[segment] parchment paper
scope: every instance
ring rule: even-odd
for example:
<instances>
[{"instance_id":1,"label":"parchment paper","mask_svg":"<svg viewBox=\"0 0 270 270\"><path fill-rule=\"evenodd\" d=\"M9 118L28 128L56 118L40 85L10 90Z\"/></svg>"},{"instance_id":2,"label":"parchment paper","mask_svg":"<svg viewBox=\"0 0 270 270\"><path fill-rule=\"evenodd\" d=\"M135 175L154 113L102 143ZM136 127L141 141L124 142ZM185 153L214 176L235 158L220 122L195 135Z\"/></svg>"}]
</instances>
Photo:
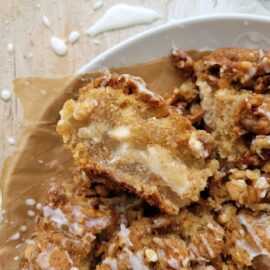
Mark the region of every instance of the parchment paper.
<instances>
[{"instance_id":1,"label":"parchment paper","mask_svg":"<svg viewBox=\"0 0 270 270\"><path fill-rule=\"evenodd\" d=\"M23 105L25 120L25 127L20 136L17 140L19 141L18 150L10 157L5 161L0 180L0 189L3 195L3 203L2 208L5 212L4 219L0 224L0 270L10 270L17 269L19 262L13 259L17 256L22 257L24 248L24 241L30 236L33 229L34 218L27 216L27 211L32 210L36 212L35 206L30 207L24 204L26 199L31 198L41 203L45 200L49 186L52 181L68 181L71 177L70 171L73 167L72 162L71 155L68 150L64 149L61 138L55 131L56 124L59 118L59 112L63 104L67 99L76 98L79 88L86 84L93 78L99 75L97 72L79 77L63 78L59 79L29 78L22 78L14 80L14 91L19 98ZM169 57L129 67L114 69L112 70L120 74L125 73L143 77L149 88L153 91L162 95L172 91L173 89L181 84L181 79L177 71L172 65L170 57ZM21 225L27 225L28 229L27 232L21 232L21 237L17 240L8 240L11 236L20 231ZM16 248L16 245L23 243L22 245ZM196 58L201 55L193 54Z\"/></svg>"}]
</instances>

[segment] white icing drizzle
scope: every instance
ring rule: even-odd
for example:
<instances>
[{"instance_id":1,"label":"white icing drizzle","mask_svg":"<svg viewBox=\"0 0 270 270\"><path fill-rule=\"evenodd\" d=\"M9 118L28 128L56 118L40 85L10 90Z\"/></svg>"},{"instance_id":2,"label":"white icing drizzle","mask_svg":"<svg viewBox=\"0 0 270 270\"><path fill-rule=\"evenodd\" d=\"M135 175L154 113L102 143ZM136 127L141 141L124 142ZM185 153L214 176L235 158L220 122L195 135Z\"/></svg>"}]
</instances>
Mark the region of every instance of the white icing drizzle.
<instances>
[{"instance_id":1,"label":"white icing drizzle","mask_svg":"<svg viewBox=\"0 0 270 270\"><path fill-rule=\"evenodd\" d=\"M31 210L29 210L28 209L27 214L29 217L34 217L35 216L35 212Z\"/></svg>"},{"instance_id":2,"label":"white icing drizzle","mask_svg":"<svg viewBox=\"0 0 270 270\"><path fill-rule=\"evenodd\" d=\"M26 232L28 228L27 227L26 225L22 225L20 228L21 233L22 232Z\"/></svg>"},{"instance_id":3,"label":"white icing drizzle","mask_svg":"<svg viewBox=\"0 0 270 270\"><path fill-rule=\"evenodd\" d=\"M48 206L44 206L43 209L44 216L48 218L56 224L58 228L61 228L62 225L67 225L68 223L68 221L66 217L62 211L62 210L58 208L54 209L53 209Z\"/></svg>"},{"instance_id":4,"label":"white icing drizzle","mask_svg":"<svg viewBox=\"0 0 270 270\"><path fill-rule=\"evenodd\" d=\"M31 239L27 239L25 242L25 243L33 245L35 244L35 240Z\"/></svg>"},{"instance_id":5,"label":"white icing drizzle","mask_svg":"<svg viewBox=\"0 0 270 270\"><path fill-rule=\"evenodd\" d=\"M251 67L250 65L247 71L247 74L245 74L243 80L244 78L244 82L245 82L249 80L256 74L257 70L254 66L251 65Z\"/></svg>"},{"instance_id":6,"label":"white icing drizzle","mask_svg":"<svg viewBox=\"0 0 270 270\"><path fill-rule=\"evenodd\" d=\"M15 138L11 137L7 137L9 138L7 139L9 144L11 145L15 145L16 143L16 142Z\"/></svg>"},{"instance_id":7,"label":"white icing drizzle","mask_svg":"<svg viewBox=\"0 0 270 270\"><path fill-rule=\"evenodd\" d=\"M15 256L13 259L15 260L13 261L18 261L19 260L19 256Z\"/></svg>"},{"instance_id":8,"label":"white icing drizzle","mask_svg":"<svg viewBox=\"0 0 270 270\"><path fill-rule=\"evenodd\" d=\"M69 231L74 234L76 235L80 235L80 236L82 235L84 230L83 230L82 226L81 226L77 223L72 223L67 227L69 227Z\"/></svg>"},{"instance_id":9,"label":"white icing drizzle","mask_svg":"<svg viewBox=\"0 0 270 270\"><path fill-rule=\"evenodd\" d=\"M120 240L122 240L125 244L127 246L133 246L133 245L129 238L129 233L130 233L129 229L126 228L125 224L121 223L120 226L120 231L118 232L118 236Z\"/></svg>"},{"instance_id":10,"label":"white icing drizzle","mask_svg":"<svg viewBox=\"0 0 270 270\"><path fill-rule=\"evenodd\" d=\"M254 189L255 188L260 190L259 196L262 198L264 198L266 196L269 186L270 186L267 181L265 177L263 176L261 177L259 177L256 181L254 185Z\"/></svg>"},{"instance_id":11,"label":"white icing drizzle","mask_svg":"<svg viewBox=\"0 0 270 270\"><path fill-rule=\"evenodd\" d=\"M194 256L195 258L196 256L196 260L202 261L206 261L206 259L200 256L200 253L197 248L194 244L190 244L189 247L190 248L192 253Z\"/></svg>"},{"instance_id":12,"label":"white icing drizzle","mask_svg":"<svg viewBox=\"0 0 270 270\"><path fill-rule=\"evenodd\" d=\"M267 58L265 57L263 57L262 62L262 66L263 68L266 73L270 73L270 66Z\"/></svg>"},{"instance_id":13,"label":"white icing drizzle","mask_svg":"<svg viewBox=\"0 0 270 270\"><path fill-rule=\"evenodd\" d=\"M148 89L147 90L146 85L143 79L139 77L128 75L130 74L124 74L120 76L119 75L118 81L122 80L123 79L127 82L131 81L132 82L136 85L137 89L136 90L141 93L149 95L154 100L158 100L162 99L161 96L158 95L154 93Z\"/></svg>"},{"instance_id":14,"label":"white icing drizzle","mask_svg":"<svg viewBox=\"0 0 270 270\"><path fill-rule=\"evenodd\" d=\"M130 131L128 127L122 126L121 126L114 128L115 129L109 131L108 134L111 137L117 139L121 139L119 140L126 138L128 138L130 134Z\"/></svg>"},{"instance_id":15,"label":"white icing drizzle","mask_svg":"<svg viewBox=\"0 0 270 270\"><path fill-rule=\"evenodd\" d=\"M111 270L118 270L117 262L118 261L114 258L107 257L103 262L103 264L108 264L106 265L110 266Z\"/></svg>"},{"instance_id":16,"label":"white icing drizzle","mask_svg":"<svg viewBox=\"0 0 270 270\"><path fill-rule=\"evenodd\" d=\"M168 265L172 268L178 270L182 269L181 268L179 264L179 261L174 258L169 258L167 261Z\"/></svg>"},{"instance_id":17,"label":"white icing drizzle","mask_svg":"<svg viewBox=\"0 0 270 270\"><path fill-rule=\"evenodd\" d=\"M145 24L150 23L160 18L160 15L154 10L137 6L132 6L125 4L117 4L105 12L105 14L91 27L87 30L87 34L93 37L104 32L128 27L140 24Z\"/></svg>"},{"instance_id":18,"label":"white icing drizzle","mask_svg":"<svg viewBox=\"0 0 270 270\"><path fill-rule=\"evenodd\" d=\"M11 92L9 90L5 89L1 91L0 96L3 101L10 101L12 96Z\"/></svg>"},{"instance_id":19,"label":"white icing drizzle","mask_svg":"<svg viewBox=\"0 0 270 270\"><path fill-rule=\"evenodd\" d=\"M244 239L240 240L237 240L236 242L236 246L237 246L241 249L246 251L251 261L254 257L255 257L261 254L259 251L254 250L254 248L252 248L248 242Z\"/></svg>"},{"instance_id":20,"label":"white icing drizzle","mask_svg":"<svg viewBox=\"0 0 270 270\"><path fill-rule=\"evenodd\" d=\"M213 259L214 255L214 252L210 246L208 240L202 235L200 235L201 241L202 239L203 244L206 248L208 252L208 253Z\"/></svg>"},{"instance_id":21,"label":"white icing drizzle","mask_svg":"<svg viewBox=\"0 0 270 270\"><path fill-rule=\"evenodd\" d=\"M103 6L103 1L101 0L95 0L93 7L93 8L95 11L99 9Z\"/></svg>"},{"instance_id":22,"label":"white icing drizzle","mask_svg":"<svg viewBox=\"0 0 270 270\"><path fill-rule=\"evenodd\" d=\"M207 226L208 228L214 232L216 232L215 237L218 241L218 239L220 240L222 239L224 234L224 230L218 225L213 225L212 223L208 223Z\"/></svg>"},{"instance_id":23,"label":"white icing drizzle","mask_svg":"<svg viewBox=\"0 0 270 270\"><path fill-rule=\"evenodd\" d=\"M269 254L267 250L261 245L261 240L254 230L253 227L256 223L263 223L264 219L263 221L264 216L259 220L255 220L254 222L250 223L247 221L244 215L240 214L239 216L239 220L242 226L243 224L252 238L259 252L259 253L255 251L254 250L247 242L246 240L239 240L238 245L240 244L240 245L244 246L246 251L250 254L257 256L258 254ZM252 256L251 259L253 258ZM255 255L256 253L257 255Z\"/></svg>"},{"instance_id":24,"label":"white icing drizzle","mask_svg":"<svg viewBox=\"0 0 270 270\"><path fill-rule=\"evenodd\" d=\"M11 54L15 53L14 52L14 45L12 43L8 43L7 48L8 52Z\"/></svg>"},{"instance_id":25,"label":"white icing drizzle","mask_svg":"<svg viewBox=\"0 0 270 270\"><path fill-rule=\"evenodd\" d=\"M81 212L80 207L75 205L75 206L72 207L72 211L74 216L76 220L79 218L83 218L86 216Z\"/></svg>"},{"instance_id":26,"label":"white icing drizzle","mask_svg":"<svg viewBox=\"0 0 270 270\"><path fill-rule=\"evenodd\" d=\"M45 27L50 28L50 22L47 16L45 15L43 15L42 20Z\"/></svg>"},{"instance_id":27,"label":"white icing drizzle","mask_svg":"<svg viewBox=\"0 0 270 270\"><path fill-rule=\"evenodd\" d=\"M69 34L68 39L69 43L73 44L77 42L78 41L80 37L80 33L77 31L73 31Z\"/></svg>"},{"instance_id":28,"label":"white icing drizzle","mask_svg":"<svg viewBox=\"0 0 270 270\"><path fill-rule=\"evenodd\" d=\"M36 209L41 210L42 208L42 204L41 203L37 203L36 205Z\"/></svg>"},{"instance_id":29,"label":"white icing drizzle","mask_svg":"<svg viewBox=\"0 0 270 270\"><path fill-rule=\"evenodd\" d=\"M130 264L131 264L132 269L141 270L147 270L150 269L146 266L144 264L142 255L138 252L134 254L127 248L125 246L124 250L128 255Z\"/></svg>"},{"instance_id":30,"label":"white icing drizzle","mask_svg":"<svg viewBox=\"0 0 270 270\"><path fill-rule=\"evenodd\" d=\"M51 251L42 251L38 256L36 260L36 261L41 269L44 270L53 270L49 262L51 253Z\"/></svg>"},{"instance_id":31,"label":"white icing drizzle","mask_svg":"<svg viewBox=\"0 0 270 270\"><path fill-rule=\"evenodd\" d=\"M36 261L41 269L44 270L55 270L55 267L52 267L50 264L50 259L51 255L54 251L58 251L59 249L56 247L55 247L48 250L44 250L40 253L39 254L36 260ZM66 250L64 253L64 258L62 256L62 259L67 259L66 260L70 265L71 263L71 269L73 268L74 270L73 262L71 258L70 257L69 253ZM76 270L76 267L75 268Z\"/></svg>"},{"instance_id":32,"label":"white icing drizzle","mask_svg":"<svg viewBox=\"0 0 270 270\"><path fill-rule=\"evenodd\" d=\"M207 158L209 155L208 151L205 148L203 144L200 140L197 139L196 132L192 132L188 142L189 146L189 147L192 151L196 158Z\"/></svg>"},{"instance_id":33,"label":"white icing drizzle","mask_svg":"<svg viewBox=\"0 0 270 270\"><path fill-rule=\"evenodd\" d=\"M36 203L37 202L33 199L30 198L25 200L25 204L28 206L34 206Z\"/></svg>"},{"instance_id":34,"label":"white icing drizzle","mask_svg":"<svg viewBox=\"0 0 270 270\"><path fill-rule=\"evenodd\" d=\"M68 47L66 46L65 41L54 36L52 36L50 40L50 43L53 50L56 54L60 56L64 56L68 51Z\"/></svg>"},{"instance_id":35,"label":"white icing drizzle","mask_svg":"<svg viewBox=\"0 0 270 270\"><path fill-rule=\"evenodd\" d=\"M91 228L95 227L100 226L104 228L108 223L108 217L104 216L106 217L102 217L92 218L89 220L88 220L85 222L87 227L90 228Z\"/></svg>"},{"instance_id":36,"label":"white icing drizzle","mask_svg":"<svg viewBox=\"0 0 270 270\"><path fill-rule=\"evenodd\" d=\"M264 102L258 109L258 112L262 114L267 117L267 118L270 122L270 112L265 110L264 108L265 106Z\"/></svg>"},{"instance_id":37,"label":"white icing drizzle","mask_svg":"<svg viewBox=\"0 0 270 270\"><path fill-rule=\"evenodd\" d=\"M14 234L7 240L7 242L12 241L18 240L21 236L20 232L18 232Z\"/></svg>"}]
</instances>

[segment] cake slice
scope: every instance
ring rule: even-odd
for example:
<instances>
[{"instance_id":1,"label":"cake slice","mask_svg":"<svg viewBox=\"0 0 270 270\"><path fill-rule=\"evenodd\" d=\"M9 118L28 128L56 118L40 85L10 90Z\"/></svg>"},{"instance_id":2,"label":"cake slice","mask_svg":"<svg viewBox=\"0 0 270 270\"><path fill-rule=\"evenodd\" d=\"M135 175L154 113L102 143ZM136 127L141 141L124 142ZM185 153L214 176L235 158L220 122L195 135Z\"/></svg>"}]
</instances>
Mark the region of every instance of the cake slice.
<instances>
[{"instance_id":1,"label":"cake slice","mask_svg":"<svg viewBox=\"0 0 270 270\"><path fill-rule=\"evenodd\" d=\"M198 209L198 213L183 209L178 216L172 216L162 215L149 218L142 218L132 222L130 226L121 223L120 228L113 238L108 242L106 250L102 258L101 263L97 266L97 270L124 269L153 269L157 270L166 269L181 269L185 270L194 269L207 269L208 263L214 262L220 258L222 250L224 247L224 231L222 227L216 223L210 214L204 209ZM199 265L206 266L206 268L199 268Z\"/></svg>"},{"instance_id":2,"label":"cake slice","mask_svg":"<svg viewBox=\"0 0 270 270\"><path fill-rule=\"evenodd\" d=\"M20 264L20 269L24 270L28 269L41 270L53 269L60 270L74 270L79 269L81 270L94 269L97 260L95 251L103 241L108 241L118 229L120 222L131 222L135 217L139 218L142 207L138 198L131 197L127 198L125 195L108 198L102 198L93 188L91 197L86 197L87 193L79 195L77 191L78 185L74 183L62 185L56 184L52 186L49 192L47 201L41 208L37 222L35 226L33 235L26 242L25 251ZM79 177L77 175L74 179Z\"/></svg>"},{"instance_id":3,"label":"cake slice","mask_svg":"<svg viewBox=\"0 0 270 270\"><path fill-rule=\"evenodd\" d=\"M226 248L224 251L224 255L231 256L233 261L240 267L249 267L252 269L269 269L270 255L269 226L270 228L270 217L269 212L256 211L254 212L246 209L242 209L236 213L236 212L230 215L229 220L225 225L226 235Z\"/></svg>"},{"instance_id":4,"label":"cake slice","mask_svg":"<svg viewBox=\"0 0 270 270\"><path fill-rule=\"evenodd\" d=\"M237 162L239 166L256 166L263 160L269 158L269 156L258 155L252 149L252 140L256 140L256 136L266 135L270 135L270 97L269 93L270 87L270 53L262 50L234 49L218 49L209 55L203 58L194 64L196 83L199 88L201 101L201 105L204 115L204 121L207 129L213 136L217 142L220 157L230 162Z\"/></svg>"},{"instance_id":5,"label":"cake slice","mask_svg":"<svg viewBox=\"0 0 270 270\"><path fill-rule=\"evenodd\" d=\"M105 234L113 229L116 216L108 209L96 209L94 205L89 202L84 198L78 198L69 195L63 186L54 186L49 193L48 202L44 205L32 236L27 242L24 255L22 260L20 269L60 269L64 270L77 269L85 270L90 268L94 261L93 251L95 244L95 240L98 235Z\"/></svg>"},{"instance_id":6,"label":"cake slice","mask_svg":"<svg viewBox=\"0 0 270 270\"><path fill-rule=\"evenodd\" d=\"M60 113L61 117L56 130L62 135L65 144L72 150L75 162L89 175L99 175L107 179L110 185L114 184L139 195L152 205L156 205L162 210L170 214L177 214L181 207L199 199L199 194L204 188L209 177L213 175L218 165L216 161L209 158L215 147L215 143L211 136L204 131L199 131L192 127L191 122L179 113L176 108L167 105L163 98L153 93L147 89L142 79L125 74L120 76L110 75L98 78L80 90L80 95L77 101L68 99Z\"/></svg>"}]
</instances>

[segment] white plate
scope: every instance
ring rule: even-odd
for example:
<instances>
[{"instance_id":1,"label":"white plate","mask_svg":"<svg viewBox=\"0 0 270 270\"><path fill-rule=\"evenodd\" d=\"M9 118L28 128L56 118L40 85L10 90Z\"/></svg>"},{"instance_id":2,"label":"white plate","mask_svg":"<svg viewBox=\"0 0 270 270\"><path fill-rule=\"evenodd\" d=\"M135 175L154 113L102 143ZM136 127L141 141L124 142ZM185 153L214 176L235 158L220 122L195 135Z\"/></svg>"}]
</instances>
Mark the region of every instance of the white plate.
<instances>
[{"instance_id":1,"label":"white plate","mask_svg":"<svg viewBox=\"0 0 270 270\"><path fill-rule=\"evenodd\" d=\"M216 15L196 17L172 22L160 26L137 35L119 44L100 55L79 70L78 73L85 73L104 68L127 66L139 63L164 56L169 55L173 46L185 50L189 50L193 49L200 50L205 50L223 47L259 48L266 49L270 49L270 18L262 16L243 14L216 14Z\"/></svg>"}]
</instances>

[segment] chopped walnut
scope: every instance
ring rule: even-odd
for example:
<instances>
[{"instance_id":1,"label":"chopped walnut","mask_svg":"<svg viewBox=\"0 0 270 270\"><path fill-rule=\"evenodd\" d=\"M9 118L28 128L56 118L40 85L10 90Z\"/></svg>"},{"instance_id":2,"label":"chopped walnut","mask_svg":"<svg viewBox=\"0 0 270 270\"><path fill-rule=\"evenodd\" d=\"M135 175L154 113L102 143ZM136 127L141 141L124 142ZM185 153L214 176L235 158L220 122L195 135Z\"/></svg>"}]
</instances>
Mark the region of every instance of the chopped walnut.
<instances>
[{"instance_id":1,"label":"chopped walnut","mask_svg":"<svg viewBox=\"0 0 270 270\"><path fill-rule=\"evenodd\" d=\"M241 179L239 180L232 180L226 184L227 190L229 194L232 199L241 203L242 204L243 204L245 200L249 199L249 201L252 200L252 202L255 202L254 198L254 194L250 194L249 192L249 188L245 181ZM249 196L250 195L253 195L251 199L251 197L247 198L247 192Z\"/></svg>"},{"instance_id":2,"label":"chopped walnut","mask_svg":"<svg viewBox=\"0 0 270 270\"><path fill-rule=\"evenodd\" d=\"M193 65L193 61L191 57L183 51L176 49L175 48L172 52L173 63L180 71L185 78L191 77L193 75L194 71Z\"/></svg>"},{"instance_id":3,"label":"chopped walnut","mask_svg":"<svg viewBox=\"0 0 270 270\"><path fill-rule=\"evenodd\" d=\"M253 139L251 144L251 148L250 148L252 153L257 153L260 157L264 159L262 152L263 149L267 149L270 150L270 136L260 135L258 135Z\"/></svg>"},{"instance_id":4,"label":"chopped walnut","mask_svg":"<svg viewBox=\"0 0 270 270\"><path fill-rule=\"evenodd\" d=\"M207 158L215 148L215 143L210 135L204 131L200 131L199 130L192 132L188 143L191 150L195 157L200 158Z\"/></svg>"},{"instance_id":5,"label":"chopped walnut","mask_svg":"<svg viewBox=\"0 0 270 270\"><path fill-rule=\"evenodd\" d=\"M266 173L270 173L270 161L267 161L262 167L262 171Z\"/></svg>"},{"instance_id":6,"label":"chopped walnut","mask_svg":"<svg viewBox=\"0 0 270 270\"><path fill-rule=\"evenodd\" d=\"M260 202L263 197L264 199L269 190L270 185L269 185L268 181L265 176L261 176L261 172L257 169L253 170L246 169L248 170L242 171L238 170L234 170L229 177L230 181L226 183L226 188L229 195L231 199L239 203L248 205Z\"/></svg>"},{"instance_id":7,"label":"chopped walnut","mask_svg":"<svg viewBox=\"0 0 270 270\"><path fill-rule=\"evenodd\" d=\"M158 260L158 256L157 254L153 249L147 248L145 251L146 260L149 262L156 262Z\"/></svg>"},{"instance_id":8,"label":"chopped walnut","mask_svg":"<svg viewBox=\"0 0 270 270\"><path fill-rule=\"evenodd\" d=\"M58 184L53 184L50 189L48 193L48 200L51 204L56 205L58 204L61 205L65 204L67 200L66 192L63 186Z\"/></svg>"},{"instance_id":9,"label":"chopped walnut","mask_svg":"<svg viewBox=\"0 0 270 270\"><path fill-rule=\"evenodd\" d=\"M260 158L256 155L245 155L243 156L242 156L238 158L236 164L237 162L237 167L242 168L240 169L245 169L249 166L255 167L259 165L260 163Z\"/></svg>"},{"instance_id":10,"label":"chopped walnut","mask_svg":"<svg viewBox=\"0 0 270 270\"><path fill-rule=\"evenodd\" d=\"M259 77L256 81L254 88L254 92L260 94L264 94L268 92L269 92L270 88L270 75L264 75L266 76Z\"/></svg>"},{"instance_id":11,"label":"chopped walnut","mask_svg":"<svg viewBox=\"0 0 270 270\"><path fill-rule=\"evenodd\" d=\"M218 221L222 224L224 224L230 221L232 217L236 214L237 210L237 208L232 204L227 204L225 205L224 205L221 212L218 217Z\"/></svg>"},{"instance_id":12,"label":"chopped walnut","mask_svg":"<svg viewBox=\"0 0 270 270\"><path fill-rule=\"evenodd\" d=\"M237 63L236 64L236 68L235 72L236 72L241 75L240 80L240 82L244 84L245 83L253 78L253 76L255 76L257 72L257 68L256 64L254 64L248 61L241 61Z\"/></svg>"},{"instance_id":13,"label":"chopped walnut","mask_svg":"<svg viewBox=\"0 0 270 270\"><path fill-rule=\"evenodd\" d=\"M192 80L186 80L179 88L175 88L172 94L168 95L165 99L168 104L174 106L179 109L182 113L188 117L193 124L195 123L199 123L202 119L203 113L201 106L197 103L198 101L199 92L195 84Z\"/></svg>"},{"instance_id":14,"label":"chopped walnut","mask_svg":"<svg viewBox=\"0 0 270 270\"><path fill-rule=\"evenodd\" d=\"M195 72L201 80L207 81L209 85L215 88L222 88L246 89L253 90L257 93L266 93L269 86L269 78L267 77L270 70L269 52L265 52L266 57L261 57L259 50L245 50L236 48L234 49L219 49L209 55L194 63Z\"/></svg>"},{"instance_id":15,"label":"chopped walnut","mask_svg":"<svg viewBox=\"0 0 270 270\"><path fill-rule=\"evenodd\" d=\"M193 80L187 80L181 85L178 91L178 94L179 98L184 100L190 103L191 102L195 100L198 97L199 93L199 92L194 82L191 81Z\"/></svg>"},{"instance_id":16,"label":"chopped walnut","mask_svg":"<svg viewBox=\"0 0 270 270\"><path fill-rule=\"evenodd\" d=\"M254 94L249 97L245 99L239 109L240 120L240 124L247 130L258 134L266 135L270 133L270 100L268 99L266 100L262 95Z\"/></svg>"},{"instance_id":17,"label":"chopped walnut","mask_svg":"<svg viewBox=\"0 0 270 270\"><path fill-rule=\"evenodd\" d=\"M197 104L193 104L192 106L191 104L190 110L190 114L188 115L187 116L192 123L192 124L199 123L200 123L203 117L203 111L201 105Z\"/></svg>"},{"instance_id":18,"label":"chopped walnut","mask_svg":"<svg viewBox=\"0 0 270 270\"><path fill-rule=\"evenodd\" d=\"M193 102L198 96L199 94L198 88L197 90L195 83L190 80L186 80L179 88L176 88L174 89L172 94L171 94L167 97L165 97L168 104L171 105L175 106L179 101L185 101L189 103Z\"/></svg>"}]
</instances>

